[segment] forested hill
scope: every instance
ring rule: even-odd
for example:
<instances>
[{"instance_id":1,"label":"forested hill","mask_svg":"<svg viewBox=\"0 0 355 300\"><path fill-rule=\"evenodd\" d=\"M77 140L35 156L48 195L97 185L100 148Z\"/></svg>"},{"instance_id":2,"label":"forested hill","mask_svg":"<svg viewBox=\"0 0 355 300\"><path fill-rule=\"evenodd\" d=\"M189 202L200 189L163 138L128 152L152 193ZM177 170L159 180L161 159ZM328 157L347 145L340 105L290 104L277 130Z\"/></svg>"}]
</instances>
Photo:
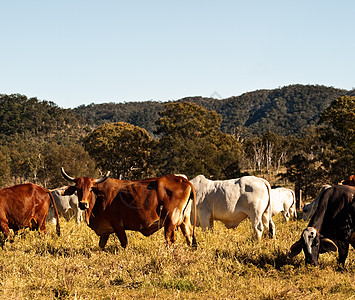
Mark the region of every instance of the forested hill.
<instances>
[{"instance_id":1,"label":"forested hill","mask_svg":"<svg viewBox=\"0 0 355 300\"><path fill-rule=\"evenodd\" d=\"M112 103L82 105L72 110L78 116L86 120L87 123L92 126L97 126L104 123L119 122L126 122L145 129L152 134L155 129L155 122L159 117L159 112L164 110L164 103L160 102L147 101L143 102Z\"/></svg>"},{"instance_id":2,"label":"forested hill","mask_svg":"<svg viewBox=\"0 0 355 300\"><path fill-rule=\"evenodd\" d=\"M237 128L242 128L246 134L262 134L267 131L273 131L281 135L288 135L293 134L297 136L303 128L316 123L320 115L330 104L334 100L341 96L354 94L354 91L350 91L317 85L291 85L286 87L270 90L258 90L253 92L249 92L242 95L220 100L212 98L194 97L188 97L177 101L187 101L196 103L210 110L214 110L221 114L223 119L222 126L222 131L229 133L233 133ZM106 122L115 122L120 121L127 122L146 129L151 134L155 128L154 122L159 116L159 111L164 110L164 103L160 102L147 101L143 102L114 103L83 105L73 109L74 113L84 118L91 125L99 125Z\"/></svg>"},{"instance_id":3,"label":"forested hill","mask_svg":"<svg viewBox=\"0 0 355 300\"><path fill-rule=\"evenodd\" d=\"M0 144L12 140L18 140L30 138L58 141L77 139L84 135L94 127L107 122L126 122L144 128L152 135L155 130L155 122L159 117L159 112L164 110L166 103L150 101L140 102L93 104L80 106L74 109L62 109L52 102L46 101L41 101L36 98L28 98L23 95L16 94L12 95L0 95ZM190 97L178 100L193 102L204 107L209 110L214 110L223 116L222 131L229 133L241 130L247 135L256 134L261 135L267 131L272 131L282 135L294 134L298 136L302 129L312 124L316 124L320 114L329 106L332 101L343 95L355 95L355 90L349 91L322 86L304 85L292 85L281 88L270 90L260 90L246 93L242 95L220 100L211 98L195 97Z\"/></svg>"},{"instance_id":4,"label":"forested hill","mask_svg":"<svg viewBox=\"0 0 355 300\"><path fill-rule=\"evenodd\" d=\"M24 95L16 94L8 95L0 94L0 144L4 144L13 141L26 140L30 139L39 141L43 140L56 142L60 141L78 139L83 133L83 128L85 125L85 120L80 120L72 111L58 107L55 103L47 101L40 101L36 98L28 98Z\"/></svg>"}]
</instances>

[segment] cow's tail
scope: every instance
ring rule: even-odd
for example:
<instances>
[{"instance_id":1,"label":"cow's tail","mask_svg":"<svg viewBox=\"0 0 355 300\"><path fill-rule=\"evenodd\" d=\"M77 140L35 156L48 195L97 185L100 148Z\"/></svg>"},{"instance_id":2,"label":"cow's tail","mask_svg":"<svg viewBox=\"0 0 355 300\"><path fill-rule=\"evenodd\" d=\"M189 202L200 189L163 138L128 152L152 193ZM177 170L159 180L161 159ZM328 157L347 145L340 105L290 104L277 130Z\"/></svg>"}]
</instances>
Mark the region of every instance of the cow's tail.
<instances>
[{"instance_id":1,"label":"cow's tail","mask_svg":"<svg viewBox=\"0 0 355 300\"><path fill-rule=\"evenodd\" d=\"M272 219L272 206L271 191L271 187L268 181L264 179L265 184L267 188L268 194L268 203L267 210L269 222L269 237L272 238L274 237L275 231L275 226Z\"/></svg>"},{"instance_id":2,"label":"cow's tail","mask_svg":"<svg viewBox=\"0 0 355 300\"><path fill-rule=\"evenodd\" d=\"M296 200L296 196L294 191L290 189L293 199L292 207L294 207L293 212L294 215L292 216L296 221L297 219L297 213Z\"/></svg>"},{"instance_id":3,"label":"cow's tail","mask_svg":"<svg viewBox=\"0 0 355 300\"><path fill-rule=\"evenodd\" d=\"M193 185L189 180L188 182L191 188L193 197L194 213L193 234L192 232L192 247L197 248L197 243L195 235L196 222L197 218L196 201L196 191Z\"/></svg>"},{"instance_id":4,"label":"cow's tail","mask_svg":"<svg viewBox=\"0 0 355 300\"><path fill-rule=\"evenodd\" d=\"M60 231L59 216L55 201L50 191L47 191L52 202L53 207L55 212L56 220L56 232L59 237L60 235Z\"/></svg>"}]
</instances>

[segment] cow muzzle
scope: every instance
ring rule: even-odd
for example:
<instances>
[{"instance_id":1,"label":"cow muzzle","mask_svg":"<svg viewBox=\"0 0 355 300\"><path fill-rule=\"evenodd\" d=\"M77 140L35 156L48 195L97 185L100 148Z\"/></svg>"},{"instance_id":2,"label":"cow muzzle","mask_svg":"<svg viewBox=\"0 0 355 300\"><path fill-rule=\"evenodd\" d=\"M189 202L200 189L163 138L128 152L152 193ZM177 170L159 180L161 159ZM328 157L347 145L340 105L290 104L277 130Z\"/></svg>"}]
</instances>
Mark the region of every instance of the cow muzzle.
<instances>
[{"instance_id":1,"label":"cow muzzle","mask_svg":"<svg viewBox=\"0 0 355 300\"><path fill-rule=\"evenodd\" d=\"M317 266L319 265L318 260L312 257L307 257L306 255L305 262L306 267L307 265L310 266Z\"/></svg>"},{"instance_id":2,"label":"cow muzzle","mask_svg":"<svg viewBox=\"0 0 355 300\"><path fill-rule=\"evenodd\" d=\"M79 202L79 207L81 210L85 210L88 209L89 206L87 202Z\"/></svg>"}]
</instances>

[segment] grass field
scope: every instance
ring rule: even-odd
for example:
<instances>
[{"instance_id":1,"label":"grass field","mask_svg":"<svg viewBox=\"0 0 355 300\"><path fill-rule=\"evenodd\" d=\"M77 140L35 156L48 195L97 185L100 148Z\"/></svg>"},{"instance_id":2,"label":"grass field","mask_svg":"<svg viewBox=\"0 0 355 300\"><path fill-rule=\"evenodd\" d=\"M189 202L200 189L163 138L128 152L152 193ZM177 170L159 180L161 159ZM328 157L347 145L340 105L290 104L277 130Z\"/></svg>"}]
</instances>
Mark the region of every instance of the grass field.
<instances>
[{"instance_id":1,"label":"grass field","mask_svg":"<svg viewBox=\"0 0 355 300\"><path fill-rule=\"evenodd\" d=\"M287 256L288 249L299 237L306 224L302 220L285 223L280 215L275 218L277 239L264 238L260 243L253 240L250 221L244 221L236 230L226 229L220 222L215 222L215 232L202 232L198 227L197 232L198 250L188 248L180 231L177 241L171 249L166 248L162 230L149 237L145 237L135 232L128 232L128 246L125 250L121 248L116 237L111 235L105 251L100 251L98 247L98 236L84 224L77 225L74 221L67 222L61 219L62 237L56 237L54 225L47 224L48 235L41 235L37 232L24 231L11 243L6 243L0 254L0 299L123 299L216 299L349 299L355 297L355 251L351 247L345 270L337 271L335 253L321 255L319 268L305 267L303 253L291 260Z\"/></svg>"}]
</instances>

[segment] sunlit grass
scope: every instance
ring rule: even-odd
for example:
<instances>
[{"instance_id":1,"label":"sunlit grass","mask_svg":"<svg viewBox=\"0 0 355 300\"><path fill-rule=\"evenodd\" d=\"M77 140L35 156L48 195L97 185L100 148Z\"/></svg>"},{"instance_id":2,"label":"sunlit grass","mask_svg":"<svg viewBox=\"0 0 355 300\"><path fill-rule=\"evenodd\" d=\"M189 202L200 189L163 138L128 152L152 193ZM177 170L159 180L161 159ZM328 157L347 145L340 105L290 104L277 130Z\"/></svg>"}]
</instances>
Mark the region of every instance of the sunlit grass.
<instances>
[{"instance_id":1,"label":"sunlit grass","mask_svg":"<svg viewBox=\"0 0 355 300\"><path fill-rule=\"evenodd\" d=\"M322 254L319 268L305 267L303 254L291 259L286 256L290 247L299 237L306 224L302 220L286 223L278 215L275 219L277 234L276 239L263 238L259 243L253 240L253 233L249 221L244 221L236 230L226 229L222 223L215 222L214 231L203 232L197 228L198 249L194 250L186 245L185 240L179 231L176 244L170 248L166 248L162 230L147 238L137 232L128 232L128 249L122 249L117 238L112 234L104 252L98 248L98 238L94 232L84 224L77 225L74 221L67 222L61 219L62 237L56 237L54 225L47 224L48 234L44 235L26 230L16 237L14 243L6 243L0 254L0 299L119 299L123 298L194 299L203 297L209 299L295 299L301 297L307 299L344 299L352 297L355 293L354 273L355 269L355 260L354 249L350 249L345 271L338 271L336 263L337 254Z\"/></svg>"}]
</instances>

